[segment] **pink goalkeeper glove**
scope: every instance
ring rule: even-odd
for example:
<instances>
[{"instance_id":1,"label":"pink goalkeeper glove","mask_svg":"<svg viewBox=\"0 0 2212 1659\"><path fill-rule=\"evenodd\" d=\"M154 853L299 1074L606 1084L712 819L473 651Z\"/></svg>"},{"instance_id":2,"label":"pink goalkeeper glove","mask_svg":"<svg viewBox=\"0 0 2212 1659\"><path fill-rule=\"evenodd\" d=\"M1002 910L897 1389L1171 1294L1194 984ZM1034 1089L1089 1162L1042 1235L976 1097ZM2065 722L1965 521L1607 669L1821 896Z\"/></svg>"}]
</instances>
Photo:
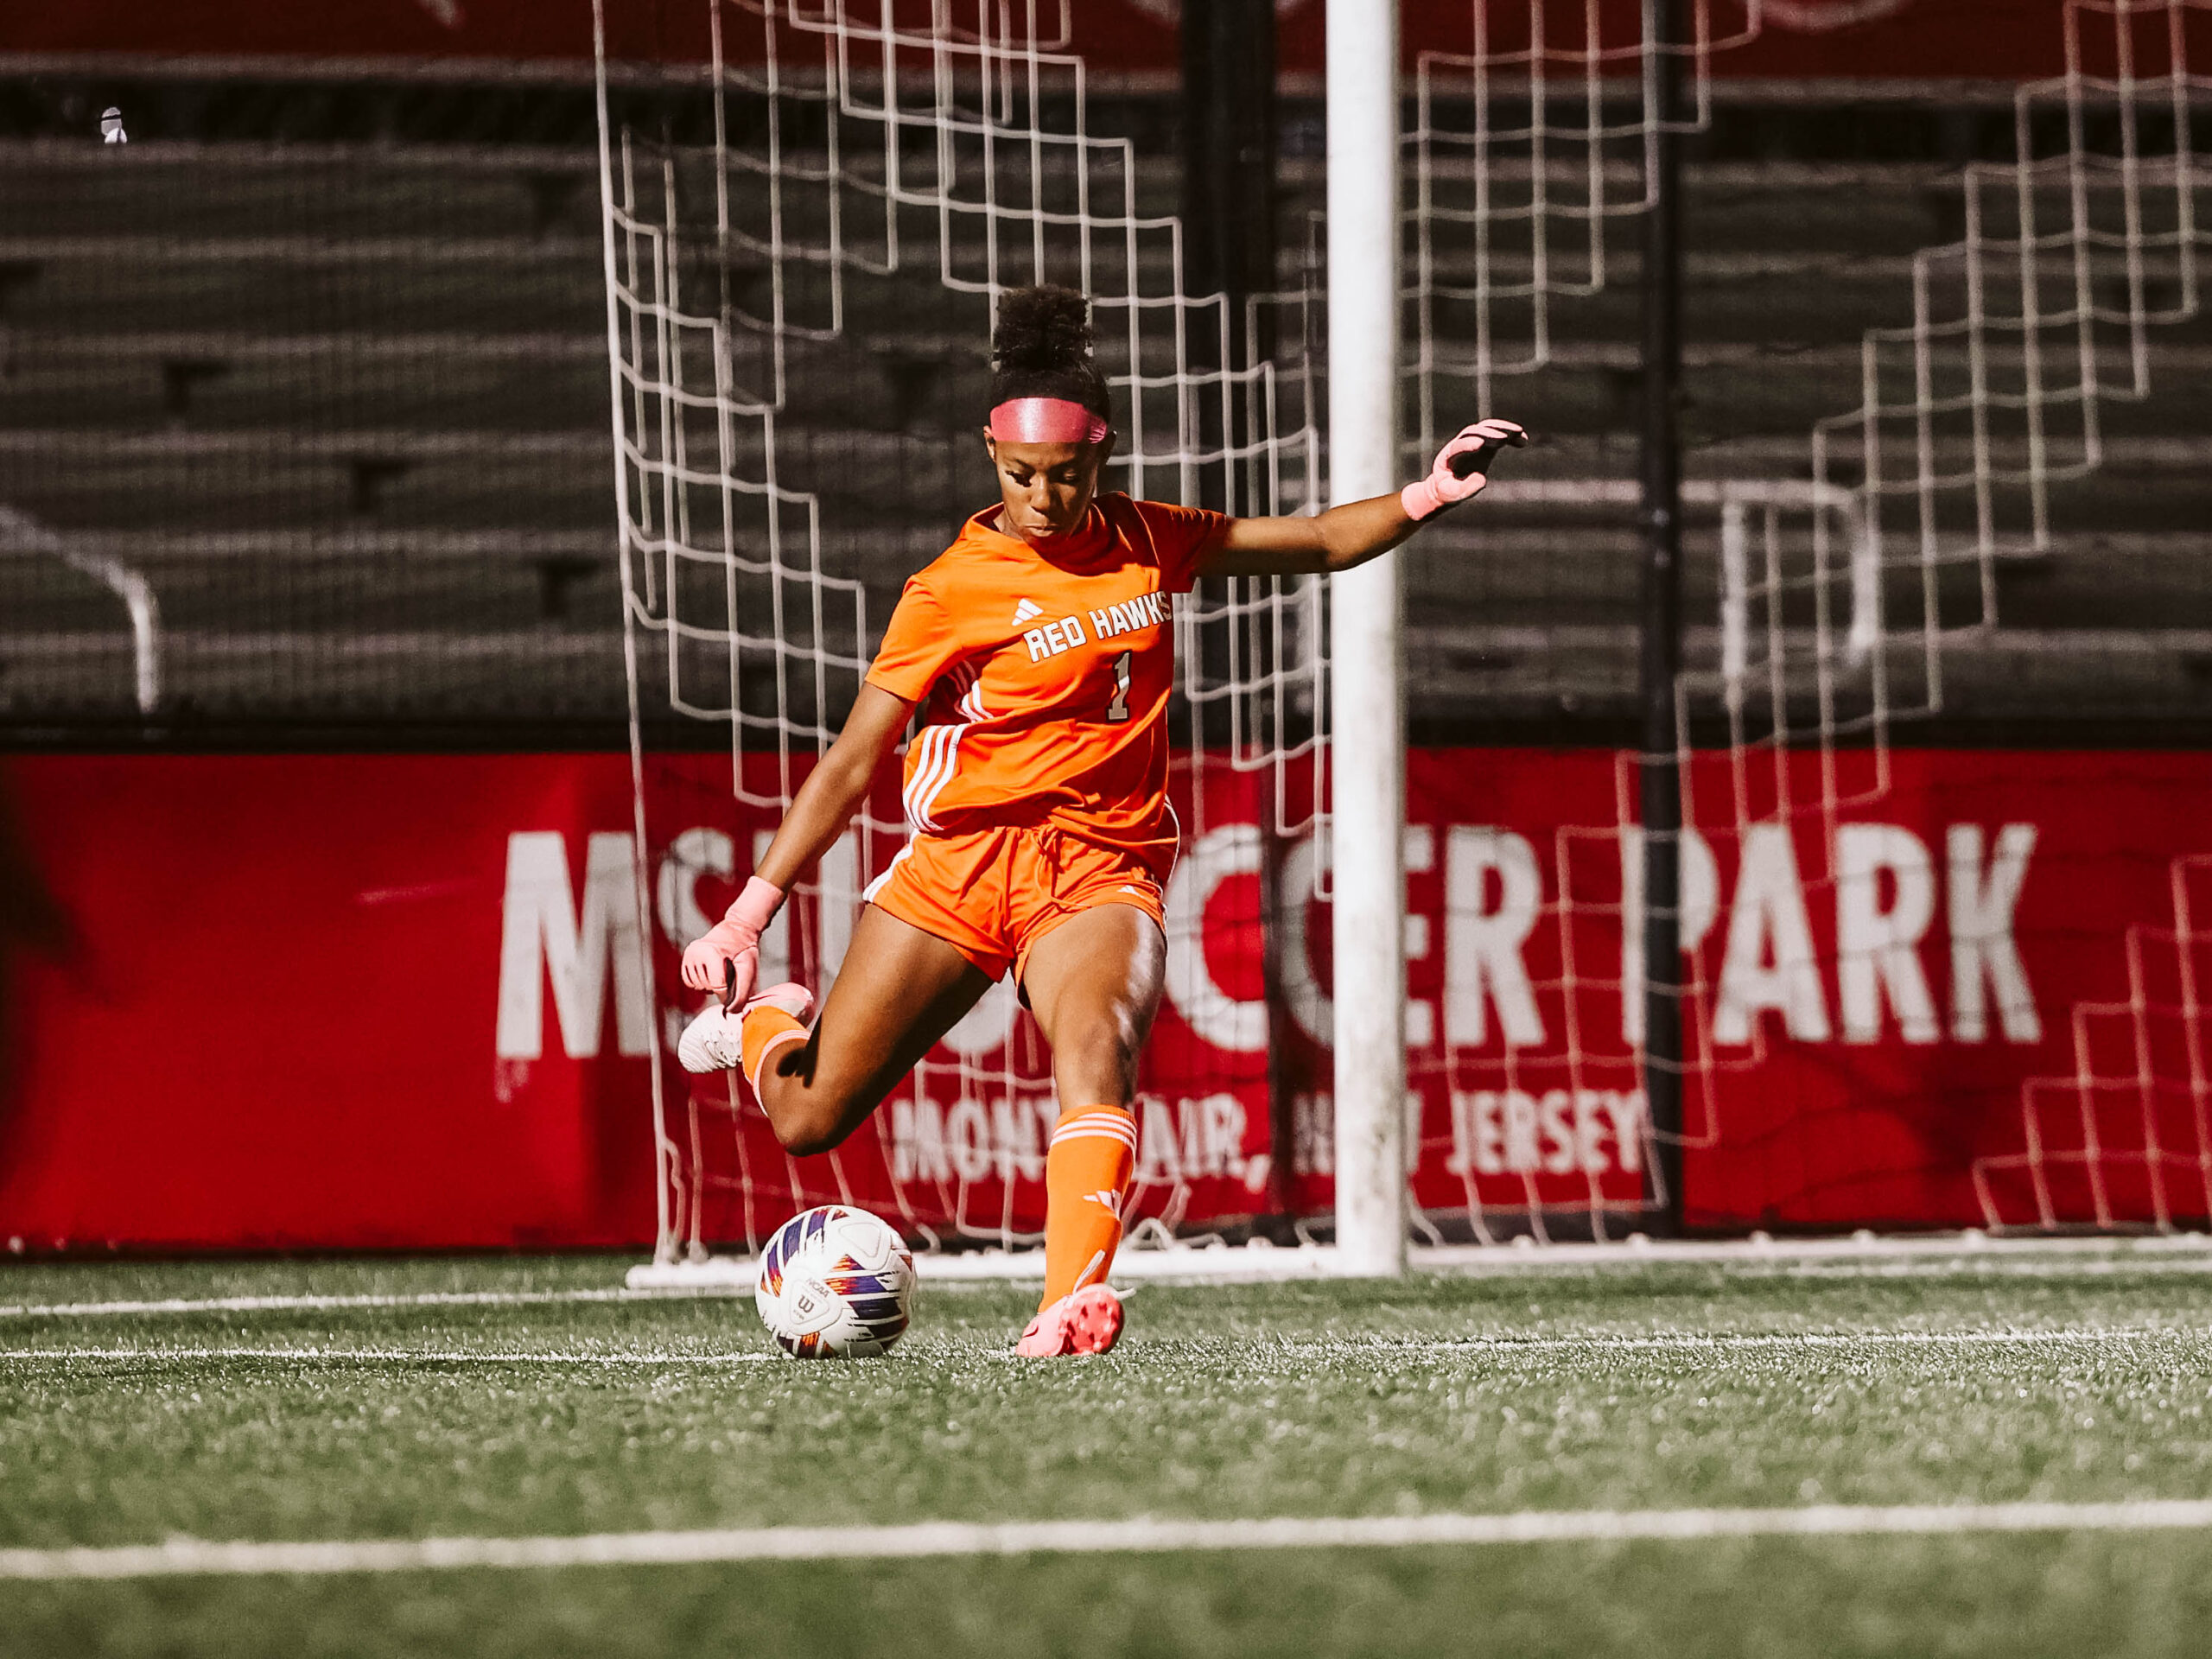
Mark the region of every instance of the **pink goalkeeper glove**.
<instances>
[{"instance_id":1,"label":"pink goalkeeper glove","mask_svg":"<svg viewBox=\"0 0 2212 1659\"><path fill-rule=\"evenodd\" d=\"M1491 417L1465 427L1439 453L1427 477L1406 486L1399 496L1405 512L1416 522L1424 520L1450 506L1470 499L1487 486L1487 469L1503 447L1525 445L1529 435L1516 423Z\"/></svg>"},{"instance_id":2,"label":"pink goalkeeper glove","mask_svg":"<svg viewBox=\"0 0 2212 1659\"><path fill-rule=\"evenodd\" d=\"M752 878L727 911L723 919L684 950L682 964L683 982L692 989L721 993L724 1007L741 1007L752 989L758 968L760 936L772 920L785 896L783 889L757 876Z\"/></svg>"}]
</instances>

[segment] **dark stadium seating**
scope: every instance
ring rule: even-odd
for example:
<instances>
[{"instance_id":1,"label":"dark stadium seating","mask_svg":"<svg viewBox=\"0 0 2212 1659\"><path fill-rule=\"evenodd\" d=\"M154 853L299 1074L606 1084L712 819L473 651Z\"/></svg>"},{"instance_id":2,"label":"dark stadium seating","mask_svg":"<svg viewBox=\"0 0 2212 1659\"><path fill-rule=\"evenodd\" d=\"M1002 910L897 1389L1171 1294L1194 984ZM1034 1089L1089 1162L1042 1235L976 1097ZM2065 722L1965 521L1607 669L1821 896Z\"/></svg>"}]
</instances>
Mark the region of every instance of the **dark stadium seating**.
<instances>
[{"instance_id":1,"label":"dark stadium seating","mask_svg":"<svg viewBox=\"0 0 2212 1659\"><path fill-rule=\"evenodd\" d=\"M161 606L164 730L334 728L496 734L538 721L611 733L624 711L596 156L585 148L450 143L143 143L118 148L50 137L9 142L0 175L0 502L72 547L141 572ZM2055 549L1999 566L1998 628L1951 639L1942 732L2064 733L2104 719L2199 723L2212 716L2212 489L2201 462L2212 431L2212 319L2158 330L2152 398L2107 406L2103 468L2054 493ZM1909 321L1913 252L1959 232L1956 170L1929 159L1700 163L1689 170L1687 416L1693 478L1806 479L1812 423L1857 403L1862 331ZM982 301L934 283L935 215L912 213L908 272L846 276L842 336L794 343L778 451L782 482L818 493L830 567L863 576L885 601L991 488L973 439L985 378ZM1515 501L1510 492L1425 535L1408 560L1409 701L1417 732L1440 738L1535 732L1611 741L1633 710L1637 544L1628 509ZM1500 381L1495 402L1544 438L1500 471L1501 482L1634 477L1637 382L1635 221L1614 222L1609 290L1554 303L1555 359L1538 374ZM120 601L89 575L26 543L0 558L0 718L58 731L132 723L130 644ZM1687 600L1694 667L1716 654L1713 516L1694 512ZM1286 160L1285 274L1322 187L1318 161ZM797 259L784 269L789 315L827 318L823 272ZM731 303L766 311L767 263L741 249L728 264ZM1176 162L1164 155L1141 162L1145 211L1173 210ZM1446 366L1470 349L1471 316L1446 302L1434 321ZM791 191L785 235L819 239L819 192ZM1471 388L1444 379L1439 420L1473 416Z\"/></svg>"}]
</instances>

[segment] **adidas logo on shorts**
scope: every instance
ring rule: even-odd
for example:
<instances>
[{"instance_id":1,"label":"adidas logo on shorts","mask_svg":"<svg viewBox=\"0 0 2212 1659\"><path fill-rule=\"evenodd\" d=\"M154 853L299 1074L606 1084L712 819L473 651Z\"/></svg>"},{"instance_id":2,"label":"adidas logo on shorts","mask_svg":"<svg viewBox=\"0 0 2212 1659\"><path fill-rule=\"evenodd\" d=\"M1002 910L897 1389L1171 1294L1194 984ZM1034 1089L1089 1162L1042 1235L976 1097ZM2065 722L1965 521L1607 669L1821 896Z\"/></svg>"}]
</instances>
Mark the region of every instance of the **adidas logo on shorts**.
<instances>
[{"instance_id":1,"label":"adidas logo on shorts","mask_svg":"<svg viewBox=\"0 0 2212 1659\"><path fill-rule=\"evenodd\" d=\"M1012 626L1021 626L1033 619L1043 613L1042 608L1028 599L1025 598L1020 601L1014 615Z\"/></svg>"}]
</instances>

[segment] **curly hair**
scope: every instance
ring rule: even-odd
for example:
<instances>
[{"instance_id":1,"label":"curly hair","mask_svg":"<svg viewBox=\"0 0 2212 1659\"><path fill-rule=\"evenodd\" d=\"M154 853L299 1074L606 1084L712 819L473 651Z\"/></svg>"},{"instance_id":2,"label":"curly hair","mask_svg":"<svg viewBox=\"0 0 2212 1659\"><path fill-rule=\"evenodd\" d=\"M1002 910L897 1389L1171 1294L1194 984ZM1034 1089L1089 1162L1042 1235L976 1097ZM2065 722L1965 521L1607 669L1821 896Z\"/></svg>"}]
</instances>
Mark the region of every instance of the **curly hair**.
<instances>
[{"instance_id":1,"label":"curly hair","mask_svg":"<svg viewBox=\"0 0 2212 1659\"><path fill-rule=\"evenodd\" d=\"M1089 302L1077 291L1056 284L1011 289L1001 296L993 340L989 404L992 409L1010 399L1045 396L1072 401L1110 424L1114 414L1108 385L1094 358L1096 334L1090 323Z\"/></svg>"}]
</instances>

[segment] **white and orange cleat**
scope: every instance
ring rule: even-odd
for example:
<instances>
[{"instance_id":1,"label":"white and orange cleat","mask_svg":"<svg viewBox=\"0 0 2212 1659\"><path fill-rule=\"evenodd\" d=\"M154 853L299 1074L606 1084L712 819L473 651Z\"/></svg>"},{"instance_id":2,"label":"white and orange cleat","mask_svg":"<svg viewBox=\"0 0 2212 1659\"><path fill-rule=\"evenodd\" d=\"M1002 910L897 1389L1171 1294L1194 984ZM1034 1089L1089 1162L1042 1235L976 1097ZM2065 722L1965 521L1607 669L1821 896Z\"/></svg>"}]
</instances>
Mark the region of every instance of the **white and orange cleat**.
<instances>
[{"instance_id":1,"label":"white and orange cleat","mask_svg":"<svg viewBox=\"0 0 2212 1659\"><path fill-rule=\"evenodd\" d=\"M1109 1286L1101 1283L1082 1287L1039 1313L1016 1343L1014 1355L1026 1357L1075 1356L1103 1353L1114 1348L1123 1326L1123 1309L1119 1297Z\"/></svg>"},{"instance_id":2,"label":"white and orange cleat","mask_svg":"<svg viewBox=\"0 0 2212 1659\"><path fill-rule=\"evenodd\" d=\"M678 1043L678 1058L684 1070L697 1075L743 1068L749 1084L753 1082L768 1052L787 1042L804 1039L814 1007L811 992L794 982L786 982L750 997L741 1010L726 1010L718 1003L710 1004L688 1025ZM786 1018L774 1022L784 1029L766 1034L760 1053L748 1064L744 1033L749 1017L760 1010L773 1010Z\"/></svg>"}]
</instances>

